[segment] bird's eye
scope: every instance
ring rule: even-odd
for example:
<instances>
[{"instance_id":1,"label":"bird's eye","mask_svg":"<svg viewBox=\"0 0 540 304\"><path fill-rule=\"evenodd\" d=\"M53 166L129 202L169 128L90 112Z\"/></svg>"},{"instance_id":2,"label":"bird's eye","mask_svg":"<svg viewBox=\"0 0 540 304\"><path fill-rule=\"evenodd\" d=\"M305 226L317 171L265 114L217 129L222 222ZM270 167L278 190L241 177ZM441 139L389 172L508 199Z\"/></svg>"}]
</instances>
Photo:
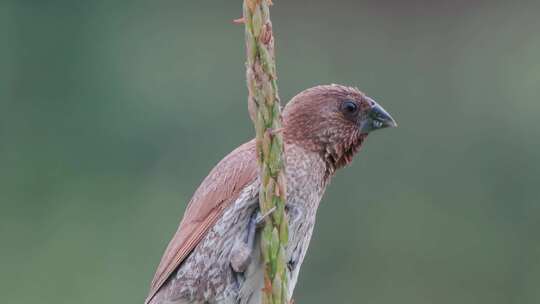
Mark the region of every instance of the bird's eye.
<instances>
[{"instance_id":1,"label":"bird's eye","mask_svg":"<svg viewBox=\"0 0 540 304\"><path fill-rule=\"evenodd\" d=\"M349 115L353 115L357 113L358 109L358 105L353 101L349 100L345 100L341 105L341 111L345 114Z\"/></svg>"}]
</instances>

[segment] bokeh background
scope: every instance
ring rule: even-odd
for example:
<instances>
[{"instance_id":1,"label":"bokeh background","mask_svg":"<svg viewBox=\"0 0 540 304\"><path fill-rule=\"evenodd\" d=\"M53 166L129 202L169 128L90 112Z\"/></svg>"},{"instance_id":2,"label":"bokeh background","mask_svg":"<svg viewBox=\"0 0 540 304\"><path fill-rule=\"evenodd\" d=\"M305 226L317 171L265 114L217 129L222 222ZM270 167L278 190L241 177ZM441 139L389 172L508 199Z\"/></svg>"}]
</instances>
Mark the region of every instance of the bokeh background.
<instances>
[{"instance_id":1,"label":"bokeh background","mask_svg":"<svg viewBox=\"0 0 540 304\"><path fill-rule=\"evenodd\" d=\"M273 10L281 98L285 101L301 90L320 83L341 83L357 86L378 100L397 120L401 127L374 133L352 166L339 172L329 188L319 210L317 227L295 294L296 303L442 303L531 304L540 302L540 33L539 2L482 1L276 1ZM254 135L247 113L244 68L243 28L230 22L241 15L241 1L180 0L128 1L1 0L0 9L0 303L142 303L155 268L192 193L210 169L230 150Z\"/></svg>"}]
</instances>

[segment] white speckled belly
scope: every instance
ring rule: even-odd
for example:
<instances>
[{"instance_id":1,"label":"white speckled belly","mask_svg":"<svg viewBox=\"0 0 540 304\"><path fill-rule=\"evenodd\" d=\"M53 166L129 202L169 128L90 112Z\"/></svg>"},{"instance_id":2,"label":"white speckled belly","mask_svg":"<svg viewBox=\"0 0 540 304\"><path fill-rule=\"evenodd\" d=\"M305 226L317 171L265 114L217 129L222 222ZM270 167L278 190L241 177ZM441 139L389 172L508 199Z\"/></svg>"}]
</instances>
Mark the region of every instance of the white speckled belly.
<instances>
[{"instance_id":1,"label":"white speckled belly","mask_svg":"<svg viewBox=\"0 0 540 304\"><path fill-rule=\"evenodd\" d=\"M204 303L251 304L260 303L260 295L263 284L263 274L261 266L258 235L255 244L255 250L252 255L252 259L245 272L241 274L235 273L230 266L231 252L236 239L246 235L249 221L253 213L257 211L258 201L259 181L257 180L243 190L233 204L225 210L224 214L161 289L151 303L155 304L160 303ZM321 158L305 159L314 156L309 154L287 153L287 160L287 172L287 204L289 219L289 243L287 249L289 280L289 292L291 296L297 281L300 267L305 257L314 226L317 209L325 188L325 182L320 175L309 174L314 170L325 170ZM302 158L300 162L297 158Z\"/></svg>"}]
</instances>

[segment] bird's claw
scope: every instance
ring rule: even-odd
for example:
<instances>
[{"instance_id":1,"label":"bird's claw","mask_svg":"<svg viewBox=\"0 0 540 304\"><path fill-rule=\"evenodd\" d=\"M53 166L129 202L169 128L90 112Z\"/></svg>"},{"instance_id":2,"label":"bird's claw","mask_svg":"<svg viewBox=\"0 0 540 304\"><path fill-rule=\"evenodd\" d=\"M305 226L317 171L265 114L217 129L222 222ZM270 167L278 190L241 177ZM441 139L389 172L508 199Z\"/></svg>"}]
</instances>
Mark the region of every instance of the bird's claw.
<instances>
[{"instance_id":1,"label":"bird's claw","mask_svg":"<svg viewBox=\"0 0 540 304\"><path fill-rule=\"evenodd\" d=\"M263 221L276 210L276 207L273 207L262 215L259 211L254 212L250 219L248 223L247 232L245 238L236 240L231 253L230 264L233 270L238 273L241 273L245 271L251 260L251 256L253 251L256 235L256 229L262 226Z\"/></svg>"},{"instance_id":2,"label":"bird's claw","mask_svg":"<svg viewBox=\"0 0 540 304\"><path fill-rule=\"evenodd\" d=\"M267 217L271 214L276 210L276 208L275 206L273 207L263 214L260 214L256 217L255 222L258 228L259 227L260 227L265 219Z\"/></svg>"},{"instance_id":3,"label":"bird's claw","mask_svg":"<svg viewBox=\"0 0 540 304\"><path fill-rule=\"evenodd\" d=\"M233 246L230 260L230 264L235 273L243 273L247 268L251 260L251 254L254 248L250 248L248 244L247 244L241 240L237 240Z\"/></svg>"},{"instance_id":4,"label":"bird's claw","mask_svg":"<svg viewBox=\"0 0 540 304\"><path fill-rule=\"evenodd\" d=\"M243 273L247 268L251 260L251 256L254 248L256 233L255 233L258 226L258 220L261 216L258 211L253 213L253 214L249 220L247 229L247 233L244 238L235 240L231 254L230 263L233 270L238 273Z\"/></svg>"}]
</instances>

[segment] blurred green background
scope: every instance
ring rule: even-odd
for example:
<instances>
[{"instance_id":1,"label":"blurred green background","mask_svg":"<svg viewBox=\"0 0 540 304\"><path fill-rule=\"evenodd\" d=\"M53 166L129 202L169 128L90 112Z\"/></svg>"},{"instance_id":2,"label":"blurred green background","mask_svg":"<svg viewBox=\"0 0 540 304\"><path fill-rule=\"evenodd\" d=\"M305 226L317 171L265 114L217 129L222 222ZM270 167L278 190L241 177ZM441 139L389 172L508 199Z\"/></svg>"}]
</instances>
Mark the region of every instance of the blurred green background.
<instances>
[{"instance_id":1,"label":"blurred green background","mask_svg":"<svg viewBox=\"0 0 540 304\"><path fill-rule=\"evenodd\" d=\"M392 113L401 127L372 135L352 166L338 173L328 190L319 211L317 228L295 292L296 303L471 303L540 303L540 99L540 7L539 2L475 1L276 1L273 10L281 98L286 101L303 89L320 83L341 83L360 87ZM175 229L190 196L209 170L228 152L254 134L247 113L244 68L243 28L230 22L241 15L241 1L205 1L163 0L146 1L0 0L0 303L142 303L162 252Z\"/></svg>"}]
</instances>

